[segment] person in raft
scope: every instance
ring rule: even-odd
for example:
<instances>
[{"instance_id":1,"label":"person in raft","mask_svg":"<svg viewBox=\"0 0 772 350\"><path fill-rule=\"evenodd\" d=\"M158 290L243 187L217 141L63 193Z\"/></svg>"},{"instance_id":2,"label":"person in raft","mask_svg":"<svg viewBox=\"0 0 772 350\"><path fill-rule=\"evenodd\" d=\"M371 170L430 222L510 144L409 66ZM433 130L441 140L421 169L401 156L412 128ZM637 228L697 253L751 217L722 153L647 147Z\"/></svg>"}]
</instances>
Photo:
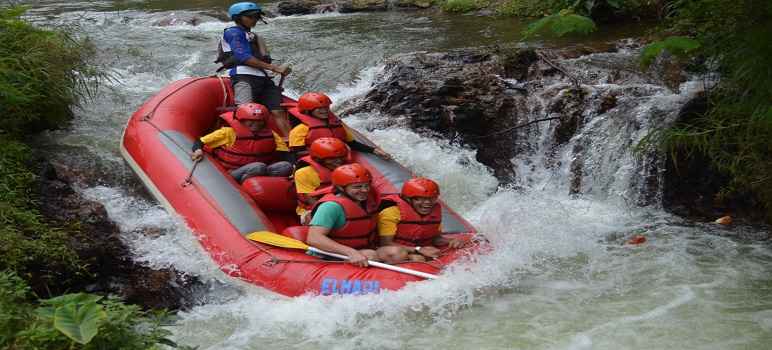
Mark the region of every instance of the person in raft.
<instances>
[{"instance_id":1,"label":"person in raft","mask_svg":"<svg viewBox=\"0 0 772 350\"><path fill-rule=\"evenodd\" d=\"M225 29L218 48L218 57L216 61L223 64L218 71L228 68L234 94L234 100L237 105L252 102L260 102L266 106L272 111L275 122L280 131L285 135L289 132L290 126L286 113L280 106L282 100L281 88L275 85L269 71L285 76L292 70L288 67L274 65L264 41L250 30L261 20L265 23L261 6L252 2L239 2L230 6L228 13L236 25Z\"/></svg>"},{"instance_id":2,"label":"person in raft","mask_svg":"<svg viewBox=\"0 0 772 350\"><path fill-rule=\"evenodd\" d=\"M289 110L292 114L300 123L293 128L289 134L289 144L290 150L300 156L307 153L307 148L317 139L323 137L332 137L340 139L350 146L352 150L368 153L373 153L384 159L392 158L380 148L367 145L354 140L353 133L329 110L332 102L328 96L322 93L314 92L304 93L299 99L296 110Z\"/></svg>"},{"instance_id":3,"label":"person in raft","mask_svg":"<svg viewBox=\"0 0 772 350\"><path fill-rule=\"evenodd\" d=\"M358 163L352 163L337 167L331 174L333 187L332 192L325 195L317 202L311 212L312 217L306 241L310 245L323 250L346 255L350 263L362 267L368 266L368 260L380 260L379 256L395 255L403 248L399 247L385 247L375 250L377 221L377 202L371 192L371 174L365 167Z\"/></svg>"},{"instance_id":4,"label":"person in raft","mask_svg":"<svg viewBox=\"0 0 772 350\"><path fill-rule=\"evenodd\" d=\"M280 159L289 157L288 147L281 137L266 126L270 113L265 106L255 103L248 103L238 106L234 112L223 113L221 117L226 121L228 125L202 137L194 143L191 158L196 161L202 158L205 147L222 164L239 183L250 177L257 176L289 176L293 168L292 164L288 161Z\"/></svg>"},{"instance_id":5,"label":"person in raft","mask_svg":"<svg viewBox=\"0 0 772 350\"><path fill-rule=\"evenodd\" d=\"M400 194L387 195L382 198L377 226L380 246L398 246L404 248L405 252L397 252L393 251L387 256L381 255L382 259L389 263L398 263L406 260L415 261L426 261L426 258L437 258L441 251L437 246L447 246L454 249L462 247L467 241L458 238L448 239L441 236L441 228L442 208L438 201L440 192L438 184L430 179L420 177L410 179L403 184Z\"/></svg>"},{"instance_id":6,"label":"person in raft","mask_svg":"<svg viewBox=\"0 0 772 350\"><path fill-rule=\"evenodd\" d=\"M309 154L299 159L296 165L294 175L295 186L298 199L298 205L295 212L300 216L300 224L307 224L309 218L308 214L310 210L325 193L330 192L332 171L338 167L348 162L349 151L347 145L342 141L336 138L330 137L323 137L316 140L311 144Z\"/></svg>"}]
</instances>

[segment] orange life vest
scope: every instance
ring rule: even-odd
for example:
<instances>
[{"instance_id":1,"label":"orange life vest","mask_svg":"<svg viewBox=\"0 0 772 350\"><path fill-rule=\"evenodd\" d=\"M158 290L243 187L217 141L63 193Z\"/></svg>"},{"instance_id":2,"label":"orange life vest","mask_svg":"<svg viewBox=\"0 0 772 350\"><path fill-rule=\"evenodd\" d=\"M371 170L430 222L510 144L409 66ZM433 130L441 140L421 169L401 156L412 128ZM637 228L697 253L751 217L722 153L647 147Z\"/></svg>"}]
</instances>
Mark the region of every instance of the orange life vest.
<instances>
[{"instance_id":1,"label":"orange life vest","mask_svg":"<svg viewBox=\"0 0 772 350\"><path fill-rule=\"evenodd\" d=\"M210 150L214 157L218 159L225 168L230 169L234 169L253 162L261 162L266 164L270 164L276 161L277 157L276 152L277 147L273 133L271 129L266 127L255 133L252 132L237 121L233 119L233 113L223 113L220 117L226 121L236 132L236 140L234 144L230 146L223 146Z\"/></svg>"},{"instance_id":2,"label":"orange life vest","mask_svg":"<svg viewBox=\"0 0 772 350\"><path fill-rule=\"evenodd\" d=\"M328 119L326 121L302 113L295 107L288 109L289 113L290 113L308 127L309 131L305 139L305 146L310 146L312 142L319 138L326 137L334 137L346 142L346 131L340 119L330 112Z\"/></svg>"},{"instance_id":3,"label":"orange life vest","mask_svg":"<svg viewBox=\"0 0 772 350\"><path fill-rule=\"evenodd\" d=\"M442 207L438 202L427 216L422 216L415 211L410 203L406 202L399 194L391 194L383 197L384 201L388 202L392 202L398 206L400 213L400 221L397 227L397 232L394 238L396 243L408 246L420 246L433 245L433 240L441 234L440 229L442 214Z\"/></svg>"},{"instance_id":4,"label":"orange life vest","mask_svg":"<svg viewBox=\"0 0 772 350\"><path fill-rule=\"evenodd\" d=\"M336 195L331 193L322 197L313 208L312 216L320 204L327 202L333 202L337 203L343 208L346 220L345 224L341 227L336 229L332 229L328 237L339 243L355 249L361 249L374 248L377 235L376 231L377 225L377 204L375 200L368 199L366 202L367 208L363 209L359 204L344 195Z\"/></svg>"}]
</instances>

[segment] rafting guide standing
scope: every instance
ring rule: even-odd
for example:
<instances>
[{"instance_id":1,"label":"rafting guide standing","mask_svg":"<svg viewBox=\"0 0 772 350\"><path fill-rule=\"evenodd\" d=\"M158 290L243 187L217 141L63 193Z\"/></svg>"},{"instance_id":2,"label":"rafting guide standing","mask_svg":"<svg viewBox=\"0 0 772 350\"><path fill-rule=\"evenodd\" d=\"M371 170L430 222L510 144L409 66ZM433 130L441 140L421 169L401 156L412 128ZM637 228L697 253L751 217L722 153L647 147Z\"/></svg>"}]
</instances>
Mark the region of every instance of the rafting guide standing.
<instances>
[{"instance_id":1,"label":"rafting guide standing","mask_svg":"<svg viewBox=\"0 0 772 350\"><path fill-rule=\"evenodd\" d=\"M239 2L230 6L228 13L236 25L225 29L218 48L218 56L215 62L223 64L217 71L229 69L236 104L255 102L262 104L269 108L278 127L284 136L290 132L290 127L286 113L280 106L282 98L281 87L276 86L269 72L277 73L283 77L289 74L292 70L287 66L279 66L272 64L272 60L264 40L250 30L260 21L265 23L261 6L252 2Z\"/></svg>"}]
</instances>

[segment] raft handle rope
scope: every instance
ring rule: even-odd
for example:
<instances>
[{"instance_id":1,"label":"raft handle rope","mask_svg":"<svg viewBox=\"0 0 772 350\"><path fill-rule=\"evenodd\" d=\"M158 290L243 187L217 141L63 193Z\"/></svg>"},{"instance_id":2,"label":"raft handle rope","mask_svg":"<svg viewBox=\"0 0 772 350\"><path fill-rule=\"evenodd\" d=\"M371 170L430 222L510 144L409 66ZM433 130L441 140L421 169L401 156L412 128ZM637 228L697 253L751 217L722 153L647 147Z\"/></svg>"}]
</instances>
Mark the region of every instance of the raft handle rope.
<instances>
[{"instance_id":1,"label":"raft handle rope","mask_svg":"<svg viewBox=\"0 0 772 350\"><path fill-rule=\"evenodd\" d=\"M162 98L153 108L150 112L141 118L141 121L146 122L150 125L187 155L192 157L192 153L186 149L159 127L155 124L152 121L153 116L162 103L168 98L180 91L184 88L194 83L204 79L208 79L213 77L217 77L223 90L223 108L227 108L227 90L222 76L218 75L213 76L199 77L184 84ZM197 166L200 163L202 159L194 161L193 165L190 172L181 185L182 187L186 187L192 184L192 177Z\"/></svg>"}]
</instances>

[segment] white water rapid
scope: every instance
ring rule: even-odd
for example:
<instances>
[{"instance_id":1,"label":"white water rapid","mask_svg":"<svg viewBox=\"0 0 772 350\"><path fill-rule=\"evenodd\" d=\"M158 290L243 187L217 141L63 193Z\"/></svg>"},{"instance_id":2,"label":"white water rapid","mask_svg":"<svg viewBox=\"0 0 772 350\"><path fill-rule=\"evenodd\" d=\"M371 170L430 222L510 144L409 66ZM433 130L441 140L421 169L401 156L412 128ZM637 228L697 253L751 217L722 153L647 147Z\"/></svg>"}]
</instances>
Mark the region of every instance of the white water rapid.
<instances>
[{"instance_id":1,"label":"white water rapid","mask_svg":"<svg viewBox=\"0 0 772 350\"><path fill-rule=\"evenodd\" d=\"M31 10L30 18L40 24L76 23L94 39L98 60L112 68L116 78L104 86L96 100L84 106L70 128L46 135L61 158L79 154L85 167L104 169L105 176L82 188L83 194L104 204L123 232L137 260L156 267L171 266L203 281L210 287L196 296L198 306L180 313L177 324L170 327L177 342L205 349L768 349L772 343L772 249L767 242L740 240L737 231L758 229L689 222L669 215L656 205L637 207L641 166L628 148L654 124L664 122L699 86L689 82L677 93L649 86L596 85L594 89L645 89L647 98L619 100L637 113L627 116L642 123L637 130L621 128L626 123L600 116L587 123L557 155L561 165L547 164L550 129L542 124L529 136L533 151L512 160L519 177L518 183L500 187L489 169L475 161L475 151L399 127L375 128L382 116L376 113L354 115L346 120L415 172L439 180L445 200L491 239L494 252L454 266L440 280L413 284L401 291L353 297L305 297L286 299L228 277L215 266L184 225L143 194L118 154L118 138L129 115L146 99L171 81L190 76L211 74L216 40L226 23L205 14L226 4L213 2L188 10L159 10L149 1L117 11L113 2L68 3L47 1ZM464 43L453 27L462 20L421 13L386 13L346 15L334 14L278 18L257 29L275 47L274 56L291 61L296 67L286 93L296 96L306 90L325 90L338 105L367 91L384 58L402 52L471 46L490 33L471 32ZM569 195L572 160L583 156L582 195ZM157 25L157 20L182 14L198 16L202 24ZM649 242L638 247L623 244L633 234L644 234ZM162 232L154 238L139 233L150 226ZM584 145L585 153L573 153L576 144Z\"/></svg>"}]
</instances>

